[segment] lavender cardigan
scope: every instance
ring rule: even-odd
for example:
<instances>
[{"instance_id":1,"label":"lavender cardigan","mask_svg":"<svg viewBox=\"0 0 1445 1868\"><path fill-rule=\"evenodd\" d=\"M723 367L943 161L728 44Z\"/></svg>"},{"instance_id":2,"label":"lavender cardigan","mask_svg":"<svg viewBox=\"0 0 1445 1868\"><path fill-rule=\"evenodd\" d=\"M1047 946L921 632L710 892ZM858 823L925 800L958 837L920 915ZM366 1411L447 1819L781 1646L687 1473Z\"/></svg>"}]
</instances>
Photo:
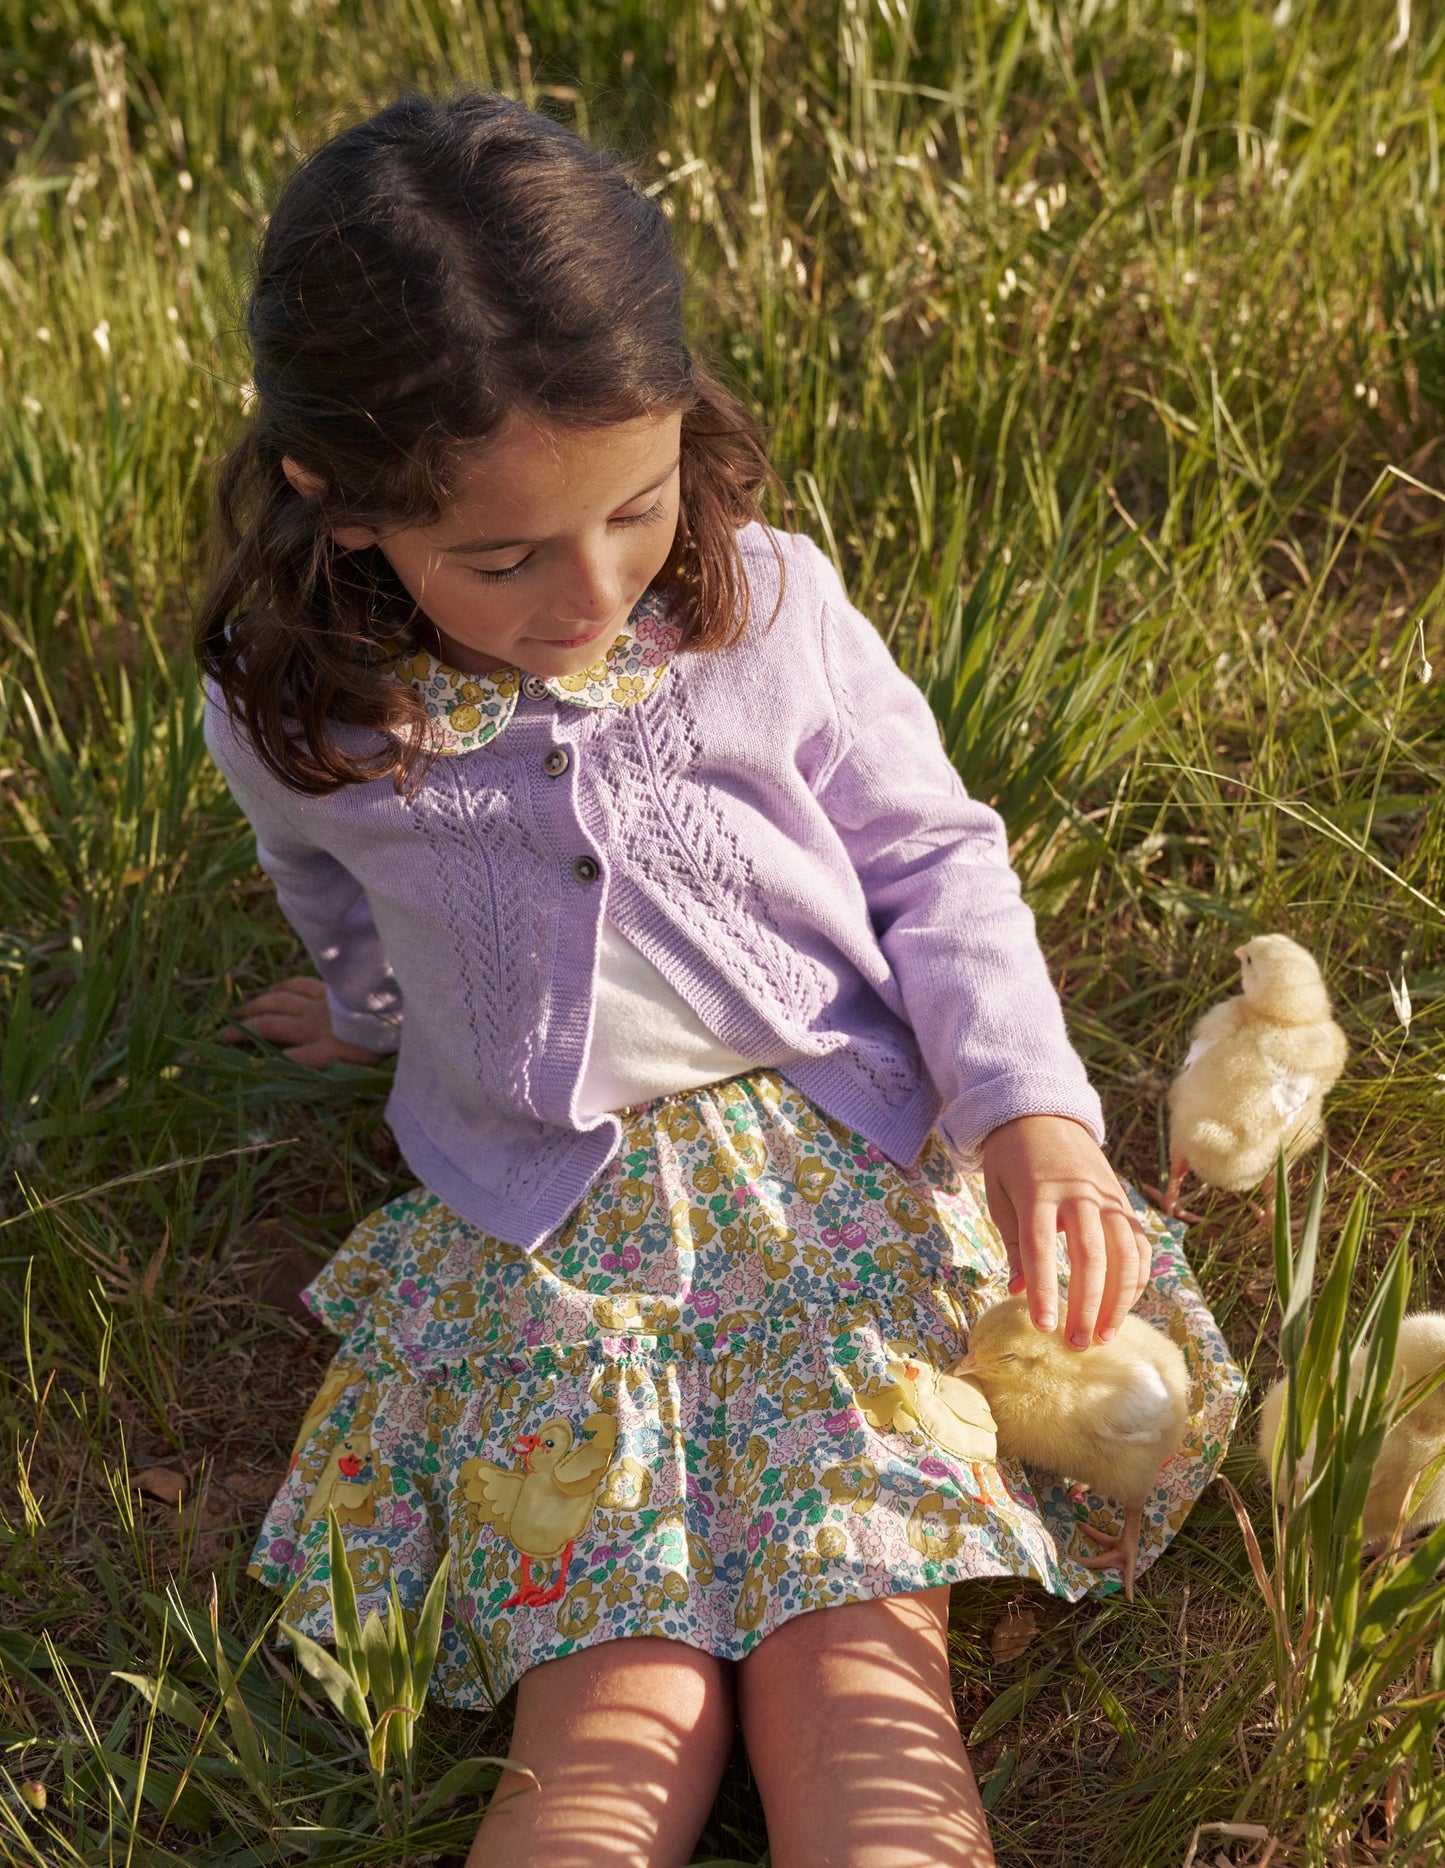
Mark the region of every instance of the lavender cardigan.
<instances>
[{"instance_id":1,"label":"lavender cardigan","mask_svg":"<svg viewBox=\"0 0 1445 1868\"><path fill-rule=\"evenodd\" d=\"M996 812L969 798L945 754L927 703L847 596L828 558L803 535L774 533L787 558L785 604L769 628L778 572L763 526L739 534L756 620L732 651L677 654L653 694L635 706L583 709L525 696L493 743L437 762L410 801L383 779L315 799L290 791L266 772L213 690L208 690L206 742L257 835L258 858L326 985L336 1036L399 1057L386 1113L406 1161L425 1185L478 1228L530 1250L563 1221L617 1149L621 1126L613 1114L578 1121L573 1106L587 1051L603 909L726 1045L781 1075L900 1164L912 1163L934 1124L960 1165L973 1169L990 1130L1027 1112L1073 1116L1103 1143L1102 1107L1071 1044ZM338 728L343 744L368 751L382 743L371 729ZM559 745L570 757L554 776L542 761Z\"/></svg>"}]
</instances>

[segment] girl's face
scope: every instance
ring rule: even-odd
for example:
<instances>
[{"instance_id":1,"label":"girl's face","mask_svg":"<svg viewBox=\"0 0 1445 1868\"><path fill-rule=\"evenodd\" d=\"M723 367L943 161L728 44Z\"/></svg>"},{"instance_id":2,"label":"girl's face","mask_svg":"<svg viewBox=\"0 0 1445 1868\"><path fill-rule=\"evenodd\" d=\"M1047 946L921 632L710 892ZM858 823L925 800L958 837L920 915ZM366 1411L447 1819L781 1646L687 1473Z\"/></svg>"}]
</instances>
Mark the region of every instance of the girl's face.
<instances>
[{"instance_id":1,"label":"girl's face","mask_svg":"<svg viewBox=\"0 0 1445 1868\"><path fill-rule=\"evenodd\" d=\"M674 413L581 430L510 417L468 462L452 507L434 524L379 533L360 526L336 528L335 541L349 550L376 544L438 634L441 660L463 672L481 673L512 665L543 678L575 674L600 659L620 634L630 611L666 563L678 522L681 414ZM288 458L283 467L298 492L314 493L317 483Z\"/></svg>"}]
</instances>

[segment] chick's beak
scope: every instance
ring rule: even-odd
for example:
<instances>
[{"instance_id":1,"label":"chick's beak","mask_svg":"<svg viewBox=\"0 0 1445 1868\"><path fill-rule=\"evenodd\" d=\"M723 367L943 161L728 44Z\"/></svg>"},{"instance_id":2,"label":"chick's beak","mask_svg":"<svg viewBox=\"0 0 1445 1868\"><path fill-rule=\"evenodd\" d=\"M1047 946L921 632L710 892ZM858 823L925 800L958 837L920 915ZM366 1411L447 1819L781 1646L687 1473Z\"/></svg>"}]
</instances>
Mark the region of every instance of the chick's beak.
<instances>
[{"instance_id":1,"label":"chick's beak","mask_svg":"<svg viewBox=\"0 0 1445 1868\"><path fill-rule=\"evenodd\" d=\"M1233 954L1235 958L1242 961L1244 957L1244 948L1242 945L1233 950Z\"/></svg>"},{"instance_id":2,"label":"chick's beak","mask_svg":"<svg viewBox=\"0 0 1445 1868\"><path fill-rule=\"evenodd\" d=\"M513 1451L522 1456L524 1470L531 1471L531 1456L540 1443L540 1437L535 1434L525 1434L517 1437L513 1444Z\"/></svg>"}]
</instances>

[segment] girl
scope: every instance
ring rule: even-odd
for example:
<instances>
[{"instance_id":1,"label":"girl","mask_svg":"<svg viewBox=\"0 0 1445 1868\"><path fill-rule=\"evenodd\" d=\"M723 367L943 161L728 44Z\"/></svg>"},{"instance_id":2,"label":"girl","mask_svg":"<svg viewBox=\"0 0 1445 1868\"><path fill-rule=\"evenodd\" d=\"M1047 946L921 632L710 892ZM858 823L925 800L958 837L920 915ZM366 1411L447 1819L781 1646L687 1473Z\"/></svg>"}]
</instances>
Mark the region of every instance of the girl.
<instances>
[{"instance_id":1,"label":"girl","mask_svg":"<svg viewBox=\"0 0 1445 1868\"><path fill-rule=\"evenodd\" d=\"M771 480L758 427L685 345L679 276L660 209L574 133L500 96L468 90L442 102L411 94L322 146L285 185L262 242L249 309L256 411L218 486L221 553L199 620L210 742L317 973L242 1006L242 1025L313 1064L398 1054L387 1117L420 1186L365 1219L308 1289L310 1306L342 1340L252 1558L304 1630L330 1636L326 1512L336 1511L363 1611L394 1582L414 1610L444 1549L454 1558L437 1696L454 1706L490 1706L518 1682L512 1754L537 1776L505 1778L478 1831L471 1864L680 1864L699 1838L739 1719L763 1800L774 1864L985 1864L994 1858L953 1709L945 1636L950 1583L986 1573L1031 1577L1070 1599L1100 1585L1072 1542L1078 1507L1056 1484L999 1461L976 1391L943 1380L979 1307L1026 1286L1036 1323L1051 1326L1064 1269L1070 1341L1106 1340L1139 1298L1188 1347L1197 1394L1191 1441L1153 1497L1143 1559L1157 1555L1217 1463L1239 1382L1169 1229L1125 1195L1103 1156L1100 1104L1070 1043L996 814L964 794L924 703L811 541L764 525L755 496Z\"/></svg>"}]
</instances>

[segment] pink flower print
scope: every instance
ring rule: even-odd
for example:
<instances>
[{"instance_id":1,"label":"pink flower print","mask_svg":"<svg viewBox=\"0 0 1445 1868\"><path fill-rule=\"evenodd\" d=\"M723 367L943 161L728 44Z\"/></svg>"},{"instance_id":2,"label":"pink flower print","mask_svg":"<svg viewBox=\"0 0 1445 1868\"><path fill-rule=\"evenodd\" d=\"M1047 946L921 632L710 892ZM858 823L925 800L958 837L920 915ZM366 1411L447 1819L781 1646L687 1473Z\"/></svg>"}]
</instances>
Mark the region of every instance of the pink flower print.
<instances>
[{"instance_id":1,"label":"pink flower print","mask_svg":"<svg viewBox=\"0 0 1445 1868\"><path fill-rule=\"evenodd\" d=\"M406 1278L400 1282L397 1289L399 1299L409 1307L416 1308L425 1302L425 1292L415 1279Z\"/></svg>"},{"instance_id":2,"label":"pink flower print","mask_svg":"<svg viewBox=\"0 0 1445 1868\"><path fill-rule=\"evenodd\" d=\"M527 1322L522 1331L523 1338L529 1346L535 1347L541 1340L544 1330L544 1325L542 1319L534 1318Z\"/></svg>"},{"instance_id":3,"label":"pink flower print","mask_svg":"<svg viewBox=\"0 0 1445 1868\"><path fill-rule=\"evenodd\" d=\"M933 1455L929 1455L918 1461L918 1470L929 1477L936 1479L947 1478L949 1474L948 1469L943 1462Z\"/></svg>"},{"instance_id":4,"label":"pink flower print","mask_svg":"<svg viewBox=\"0 0 1445 1868\"><path fill-rule=\"evenodd\" d=\"M824 1426L830 1434L840 1437L846 1435L858 1425L857 1416L853 1410L846 1409L835 1413L825 1419Z\"/></svg>"},{"instance_id":5,"label":"pink flower print","mask_svg":"<svg viewBox=\"0 0 1445 1868\"><path fill-rule=\"evenodd\" d=\"M707 1318L714 1316L720 1307L720 1295L713 1291L694 1292L692 1299L692 1307L695 1314L700 1317Z\"/></svg>"},{"instance_id":6,"label":"pink flower print","mask_svg":"<svg viewBox=\"0 0 1445 1868\"><path fill-rule=\"evenodd\" d=\"M637 1269L640 1265L640 1250L636 1245L628 1244L619 1252L611 1252L603 1254L600 1259L601 1265L606 1269L625 1272Z\"/></svg>"},{"instance_id":7,"label":"pink flower print","mask_svg":"<svg viewBox=\"0 0 1445 1868\"><path fill-rule=\"evenodd\" d=\"M772 1530L775 1521L773 1514L769 1511L765 1511L759 1521L759 1529L762 1535L766 1535Z\"/></svg>"},{"instance_id":8,"label":"pink flower print","mask_svg":"<svg viewBox=\"0 0 1445 1868\"><path fill-rule=\"evenodd\" d=\"M699 1490L693 1493L693 1502L706 1518L713 1514L714 1508L713 1503L706 1493Z\"/></svg>"},{"instance_id":9,"label":"pink flower print","mask_svg":"<svg viewBox=\"0 0 1445 1868\"><path fill-rule=\"evenodd\" d=\"M667 650L675 649L680 635L680 629L674 621L659 613L645 610L642 614L634 616L631 625L634 636L641 642L654 643Z\"/></svg>"},{"instance_id":10,"label":"pink flower print","mask_svg":"<svg viewBox=\"0 0 1445 1868\"><path fill-rule=\"evenodd\" d=\"M756 1552L761 1539L761 1530L757 1524L753 1524L748 1527L746 1535L746 1547L750 1554Z\"/></svg>"},{"instance_id":11,"label":"pink flower print","mask_svg":"<svg viewBox=\"0 0 1445 1868\"><path fill-rule=\"evenodd\" d=\"M398 1501L393 1504L389 1528L397 1532L409 1532L419 1527L423 1521L422 1513L405 1501Z\"/></svg>"},{"instance_id":12,"label":"pink flower print","mask_svg":"<svg viewBox=\"0 0 1445 1868\"><path fill-rule=\"evenodd\" d=\"M823 1243L835 1249L858 1250L867 1244L867 1230L860 1221L847 1221L840 1227L823 1228L821 1236Z\"/></svg>"},{"instance_id":13,"label":"pink flower print","mask_svg":"<svg viewBox=\"0 0 1445 1868\"><path fill-rule=\"evenodd\" d=\"M868 1563L864 1568L859 1579L869 1594L878 1596L894 1592L895 1576L887 1565L882 1563Z\"/></svg>"}]
</instances>

